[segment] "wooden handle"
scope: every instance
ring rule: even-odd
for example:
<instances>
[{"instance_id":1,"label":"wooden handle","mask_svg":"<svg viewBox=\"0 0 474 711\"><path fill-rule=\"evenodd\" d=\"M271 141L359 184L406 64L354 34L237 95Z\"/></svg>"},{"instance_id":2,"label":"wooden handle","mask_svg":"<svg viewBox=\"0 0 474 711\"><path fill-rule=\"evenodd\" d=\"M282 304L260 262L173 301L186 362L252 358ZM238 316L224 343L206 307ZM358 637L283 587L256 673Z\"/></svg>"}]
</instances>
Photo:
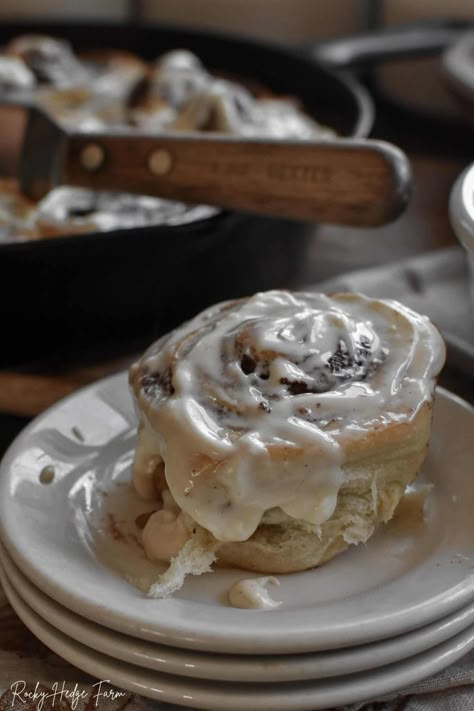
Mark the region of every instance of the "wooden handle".
<instances>
[{"instance_id":1,"label":"wooden handle","mask_svg":"<svg viewBox=\"0 0 474 711\"><path fill-rule=\"evenodd\" d=\"M70 134L64 143L59 178L59 182L99 190L119 190L196 203L216 205L226 208L310 221L359 226L377 226L394 220L406 206L410 195L411 173L407 158L400 150L390 144L378 141L339 140L319 142L248 139L210 134L203 136L194 134L149 136L133 135Z\"/></svg>"}]
</instances>

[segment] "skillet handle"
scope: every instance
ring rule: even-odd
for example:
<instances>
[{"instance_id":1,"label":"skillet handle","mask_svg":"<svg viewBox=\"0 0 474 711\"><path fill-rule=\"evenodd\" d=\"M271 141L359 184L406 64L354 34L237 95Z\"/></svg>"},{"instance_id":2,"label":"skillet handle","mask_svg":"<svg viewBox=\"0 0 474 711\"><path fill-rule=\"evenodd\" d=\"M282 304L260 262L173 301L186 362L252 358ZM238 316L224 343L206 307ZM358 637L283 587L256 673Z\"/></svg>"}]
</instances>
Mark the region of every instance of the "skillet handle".
<instances>
[{"instance_id":1,"label":"skillet handle","mask_svg":"<svg viewBox=\"0 0 474 711\"><path fill-rule=\"evenodd\" d=\"M79 134L67 136L61 152L62 160L58 176L60 183L91 188L95 190L118 190L162 197L192 203L217 205L225 208L301 220L358 226L377 226L394 220L406 206L410 195L411 177L409 161L397 147L379 141L332 140L319 142L248 139L218 135L170 134L157 136Z\"/></svg>"},{"instance_id":2,"label":"skillet handle","mask_svg":"<svg viewBox=\"0 0 474 711\"><path fill-rule=\"evenodd\" d=\"M426 21L410 23L326 41L311 47L310 52L313 57L332 69L348 69L372 66L387 61L397 59L410 59L422 56L438 54L458 40L470 25L466 22L461 20L426 20Z\"/></svg>"}]
</instances>

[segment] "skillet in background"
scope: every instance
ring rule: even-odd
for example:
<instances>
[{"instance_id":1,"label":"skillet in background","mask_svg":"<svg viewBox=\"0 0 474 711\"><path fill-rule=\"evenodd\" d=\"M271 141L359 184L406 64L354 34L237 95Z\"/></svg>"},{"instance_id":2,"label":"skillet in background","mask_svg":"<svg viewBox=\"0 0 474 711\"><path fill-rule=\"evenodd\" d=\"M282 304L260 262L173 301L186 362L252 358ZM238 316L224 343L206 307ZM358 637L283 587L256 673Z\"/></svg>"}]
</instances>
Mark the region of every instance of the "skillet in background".
<instances>
[{"instance_id":1,"label":"skillet in background","mask_svg":"<svg viewBox=\"0 0 474 711\"><path fill-rule=\"evenodd\" d=\"M264 289L296 285L314 241L314 225L222 211L210 218L179 226L159 226L0 245L0 300L2 307L2 366L58 355L62 362L70 358L83 358L107 347L112 352L145 344L210 303ZM373 108L369 95L354 77L338 75L306 53L253 40L182 29L95 24L55 24L49 23L0 24L0 45L23 33L47 34L69 40L77 51L107 47L127 50L149 60L171 49L186 48L197 54L208 68L255 80L279 94L295 96L317 120L334 128L341 136L366 137L373 122Z\"/></svg>"}]
</instances>

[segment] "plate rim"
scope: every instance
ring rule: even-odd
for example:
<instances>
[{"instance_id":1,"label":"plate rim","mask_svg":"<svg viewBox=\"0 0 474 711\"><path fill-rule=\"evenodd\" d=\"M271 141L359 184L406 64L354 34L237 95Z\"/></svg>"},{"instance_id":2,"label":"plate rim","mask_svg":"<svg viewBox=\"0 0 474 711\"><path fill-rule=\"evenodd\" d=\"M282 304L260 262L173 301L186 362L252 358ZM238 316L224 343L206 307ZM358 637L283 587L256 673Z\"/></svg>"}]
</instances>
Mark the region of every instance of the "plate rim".
<instances>
[{"instance_id":1,"label":"plate rim","mask_svg":"<svg viewBox=\"0 0 474 711\"><path fill-rule=\"evenodd\" d=\"M362 624L359 619L351 625L312 628L308 623L308 612L287 610L278 613L284 627L283 633L278 634L262 631L267 626L261 623L254 635L240 629L237 621L242 611L225 608L226 619L230 616L234 621L234 628L229 641L229 629L214 628L211 632L203 619L193 620L193 629L187 625L167 624L161 617L159 625L143 619L137 625L137 619L130 618L122 611L113 611L106 605L82 598L75 590L73 596L27 560L11 540L0 515L0 539L17 566L36 587L65 607L99 624L132 636L164 643L168 645L206 651L234 652L248 654L282 654L323 650L366 643L404 633L420 627L449 614L465 605L474 596L474 574L470 576L468 586L466 580L453 587L434 607L434 598L407 610L400 609L392 613L389 617L383 616L383 629L381 633L381 617L373 617ZM6 498L1 496L2 490L7 487L9 464L17 450L21 450L32 429L36 428L61 406L92 394L97 388L110 387L116 382L125 386L126 370L85 386L57 403L33 420L15 439L7 451L0 466L0 514ZM471 405L443 388L439 388L440 399L450 401L472 416L474 409ZM178 611L191 601L175 599L152 601L163 606L161 611L166 613L166 603L171 603L176 617L176 602ZM213 607L212 615L214 619L217 609Z\"/></svg>"},{"instance_id":2,"label":"plate rim","mask_svg":"<svg viewBox=\"0 0 474 711\"><path fill-rule=\"evenodd\" d=\"M115 652L127 644L129 636L94 623L62 606L33 585L16 566L0 543L0 565L9 583L33 611L53 627L80 643L113 658L147 669L194 678L242 682L260 682L264 683L326 679L341 675L341 668L346 675L366 671L407 659L446 641L468 627L474 625L474 601L458 611L419 629L407 633L414 640L410 650L405 639L397 637L380 640L368 645L323 652L279 656L271 655L250 656L201 652L196 650L184 650L131 637L134 644L138 644L137 652L131 654L126 651L117 657ZM347 669L347 657L359 655L359 660ZM155 654L160 664L143 663ZM85 640L93 627L91 642ZM104 646L102 635L109 639ZM369 662L369 658L376 659L376 664ZM259 662L262 666L261 672L257 669Z\"/></svg>"},{"instance_id":3,"label":"plate rim","mask_svg":"<svg viewBox=\"0 0 474 711\"><path fill-rule=\"evenodd\" d=\"M217 697L211 680L200 680L168 674L162 674L120 661L84 646L53 627L33 611L10 584L0 565L0 582L11 605L22 621L43 643L68 662L97 678L98 672L111 683L135 693L169 703L185 704L191 702L193 708L222 709L224 701L227 711L241 711L245 709L256 711L267 711L269 699L265 695L265 687L270 689L273 711L291 711L296 707L304 711L314 711L336 705L365 701L396 692L433 675L455 662L474 647L474 624L445 642L406 660L360 674L340 676L325 680L275 684L215 682L218 692ZM288 699L288 695L294 688L294 694ZM123 674L130 670L125 678Z\"/></svg>"}]
</instances>

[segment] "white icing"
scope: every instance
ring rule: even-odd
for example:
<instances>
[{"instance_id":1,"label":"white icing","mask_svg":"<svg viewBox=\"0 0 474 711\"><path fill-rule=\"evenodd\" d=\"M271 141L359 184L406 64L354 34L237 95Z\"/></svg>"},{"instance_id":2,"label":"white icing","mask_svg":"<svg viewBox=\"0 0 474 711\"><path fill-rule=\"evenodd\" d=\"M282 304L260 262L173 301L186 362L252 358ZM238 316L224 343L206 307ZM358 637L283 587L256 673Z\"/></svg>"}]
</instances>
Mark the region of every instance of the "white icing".
<instances>
[{"instance_id":1,"label":"white icing","mask_svg":"<svg viewBox=\"0 0 474 711\"><path fill-rule=\"evenodd\" d=\"M186 542L190 537L190 533L184 522L184 516L167 488L163 488L160 493L163 507L150 516L143 530L142 541L147 558L153 561L168 562L180 552ZM155 485L153 491L148 498L156 498L158 491ZM138 493L143 496L143 492L138 489Z\"/></svg>"},{"instance_id":2,"label":"white icing","mask_svg":"<svg viewBox=\"0 0 474 711\"><path fill-rule=\"evenodd\" d=\"M228 597L230 604L234 607L248 609L272 609L281 605L281 602L273 600L268 591L266 586L270 584L275 585L281 584L278 579L272 576L268 576L252 579L242 579L235 583L229 590Z\"/></svg>"},{"instance_id":3,"label":"white icing","mask_svg":"<svg viewBox=\"0 0 474 711\"><path fill-rule=\"evenodd\" d=\"M142 540L147 558L150 560L169 562L171 558L176 556L189 538L189 533L184 523L182 515L178 514L174 511L163 508L151 515L143 531Z\"/></svg>"},{"instance_id":4,"label":"white icing","mask_svg":"<svg viewBox=\"0 0 474 711\"><path fill-rule=\"evenodd\" d=\"M31 89L35 86L36 82L34 75L24 63L19 58L4 56L0 58L0 87L2 91L7 90L26 90Z\"/></svg>"},{"instance_id":5,"label":"white icing","mask_svg":"<svg viewBox=\"0 0 474 711\"><path fill-rule=\"evenodd\" d=\"M166 54L159 58L150 80L147 99L142 106L131 110L135 121L141 128L157 126L172 131L216 131L247 136L265 136L277 138L294 137L301 139L320 138L334 138L334 130L319 124L302 110L295 101L283 98L257 98L241 84L214 76L207 71L196 56L189 52L178 50Z\"/></svg>"},{"instance_id":6,"label":"white icing","mask_svg":"<svg viewBox=\"0 0 474 711\"><path fill-rule=\"evenodd\" d=\"M358 295L343 294L332 296L273 291L258 294L251 298L212 307L155 344L130 371L142 422L134 470L137 489L144 489L139 480L147 476L146 457L159 455L164 461L167 484L179 507L221 541L241 541L251 537L266 511L278 507L288 515L318 526L329 518L335 509L338 491L344 480L344 442L364 436L373 428L411 420L424 402L431 401L435 378L444 363L444 346L440 335L428 319L395 302L374 300ZM143 456L142 439L149 454Z\"/></svg>"},{"instance_id":7,"label":"white icing","mask_svg":"<svg viewBox=\"0 0 474 711\"><path fill-rule=\"evenodd\" d=\"M141 427L139 433L140 447L136 449L132 476L133 484L136 491L141 497L148 500L157 498L159 492L156 485L155 473L158 468L162 466L162 459L156 447L156 439L147 427Z\"/></svg>"}]
</instances>

